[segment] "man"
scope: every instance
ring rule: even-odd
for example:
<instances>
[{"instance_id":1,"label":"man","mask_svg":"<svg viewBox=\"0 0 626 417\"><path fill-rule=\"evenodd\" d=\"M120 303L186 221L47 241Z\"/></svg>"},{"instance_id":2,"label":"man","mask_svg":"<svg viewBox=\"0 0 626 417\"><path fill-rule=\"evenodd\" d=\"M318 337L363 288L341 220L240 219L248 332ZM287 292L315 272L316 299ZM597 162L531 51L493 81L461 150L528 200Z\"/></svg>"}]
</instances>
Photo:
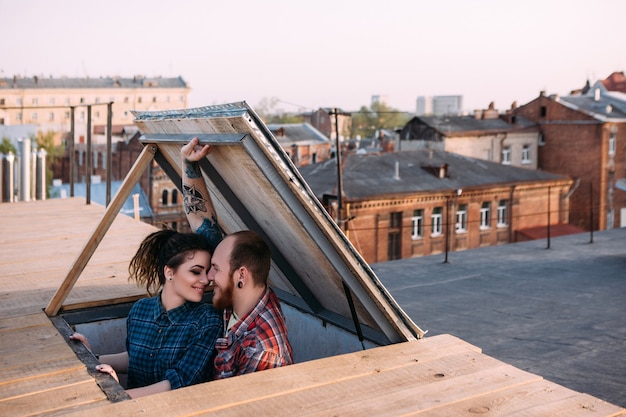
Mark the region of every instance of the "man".
<instances>
[{"instance_id":1,"label":"man","mask_svg":"<svg viewBox=\"0 0 626 417\"><path fill-rule=\"evenodd\" d=\"M213 288L213 306L223 310L224 335L216 341L217 355L215 361L214 378L219 379L286 365L293 364L292 349L288 340L285 320L278 298L267 284L271 260L269 247L258 234L251 231L242 231L231 234L222 239L223 233L217 222L217 216L199 166L199 161L205 158L212 150L209 145L200 146L198 139L194 138L181 149L182 165L182 180L185 212L191 228L211 241L214 249L208 276Z\"/></svg>"}]
</instances>

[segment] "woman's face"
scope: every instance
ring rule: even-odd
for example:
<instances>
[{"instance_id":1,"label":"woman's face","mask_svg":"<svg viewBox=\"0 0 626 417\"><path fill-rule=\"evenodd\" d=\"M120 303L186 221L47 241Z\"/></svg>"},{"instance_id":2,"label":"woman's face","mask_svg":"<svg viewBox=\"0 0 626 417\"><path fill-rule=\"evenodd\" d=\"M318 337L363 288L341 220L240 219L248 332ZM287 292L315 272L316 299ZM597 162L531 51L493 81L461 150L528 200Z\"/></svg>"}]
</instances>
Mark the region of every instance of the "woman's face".
<instances>
[{"instance_id":1,"label":"woman's face","mask_svg":"<svg viewBox=\"0 0 626 417\"><path fill-rule=\"evenodd\" d=\"M182 305L185 301L198 302L202 300L206 287L209 283L207 274L210 267L211 257L209 252L198 250L187 256L185 260L175 271L167 266L165 268L166 283L170 288L169 294L177 305Z\"/></svg>"}]
</instances>

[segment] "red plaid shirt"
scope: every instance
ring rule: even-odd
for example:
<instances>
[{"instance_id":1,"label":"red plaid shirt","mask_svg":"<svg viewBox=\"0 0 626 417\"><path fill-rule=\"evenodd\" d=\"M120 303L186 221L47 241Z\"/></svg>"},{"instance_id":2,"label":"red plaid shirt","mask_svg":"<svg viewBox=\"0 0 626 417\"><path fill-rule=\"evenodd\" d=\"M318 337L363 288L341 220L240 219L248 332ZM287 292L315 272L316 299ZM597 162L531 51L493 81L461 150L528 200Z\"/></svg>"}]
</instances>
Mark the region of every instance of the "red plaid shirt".
<instances>
[{"instance_id":1,"label":"red plaid shirt","mask_svg":"<svg viewBox=\"0 0 626 417\"><path fill-rule=\"evenodd\" d=\"M248 315L243 317L227 332L225 337L218 338L216 342L217 356L215 360L215 366L214 379L221 379L286 365L293 364L292 350L287 337L287 330L284 317L277 297L273 291L268 287L260 301ZM223 316L225 326L227 326L232 313L232 309L226 309Z\"/></svg>"}]
</instances>

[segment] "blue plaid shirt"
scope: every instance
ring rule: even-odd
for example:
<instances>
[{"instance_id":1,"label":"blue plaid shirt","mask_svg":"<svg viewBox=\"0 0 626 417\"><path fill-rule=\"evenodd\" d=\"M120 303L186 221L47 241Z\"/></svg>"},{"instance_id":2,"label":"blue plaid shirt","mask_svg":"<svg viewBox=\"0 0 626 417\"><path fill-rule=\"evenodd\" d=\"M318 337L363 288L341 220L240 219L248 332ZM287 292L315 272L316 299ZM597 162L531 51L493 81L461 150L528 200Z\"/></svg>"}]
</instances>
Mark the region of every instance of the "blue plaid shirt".
<instances>
[{"instance_id":1,"label":"blue plaid shirt","mask_svg":"<svg viewBox=\"0 0 626 417\"><path fill-rule=\"evenodd\" d=\"M215 346L216 339L222 332L222 316L211 304L188 302L168 312L163 308L160 295L152 297L141 299L134 304L127 319L127 333L126 346L129 357L128 374L128 388L144 387L168 379L172 389L190 385L210 380L212 376L212 366L216 351Z\"/></svg>"}]
</instances>

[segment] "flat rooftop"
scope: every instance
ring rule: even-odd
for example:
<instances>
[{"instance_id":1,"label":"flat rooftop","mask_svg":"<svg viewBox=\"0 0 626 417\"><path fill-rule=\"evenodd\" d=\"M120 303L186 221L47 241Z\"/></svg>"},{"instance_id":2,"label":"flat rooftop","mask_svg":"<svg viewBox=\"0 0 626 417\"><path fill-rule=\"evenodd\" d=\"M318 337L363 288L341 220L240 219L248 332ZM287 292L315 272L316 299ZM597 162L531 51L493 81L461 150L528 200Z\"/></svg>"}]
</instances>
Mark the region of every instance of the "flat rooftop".
<instances>
[{"instance_id":1,"label":"flat rooftop","mask_svg":"<svg viewBox=\"0 0 626 417\"><path fill-rule=\"evenodd\" d=\"M626 406L626 228L593 233L593 244L589 232L550 239L550 249L545 239L450 253L445 264L445 254L375 264L371 267L406 313L427 332L426 337L442 334L451 334L482 348L484 353L566 387L595 396L617 405Z\"/></svg>"}]
</instances>

